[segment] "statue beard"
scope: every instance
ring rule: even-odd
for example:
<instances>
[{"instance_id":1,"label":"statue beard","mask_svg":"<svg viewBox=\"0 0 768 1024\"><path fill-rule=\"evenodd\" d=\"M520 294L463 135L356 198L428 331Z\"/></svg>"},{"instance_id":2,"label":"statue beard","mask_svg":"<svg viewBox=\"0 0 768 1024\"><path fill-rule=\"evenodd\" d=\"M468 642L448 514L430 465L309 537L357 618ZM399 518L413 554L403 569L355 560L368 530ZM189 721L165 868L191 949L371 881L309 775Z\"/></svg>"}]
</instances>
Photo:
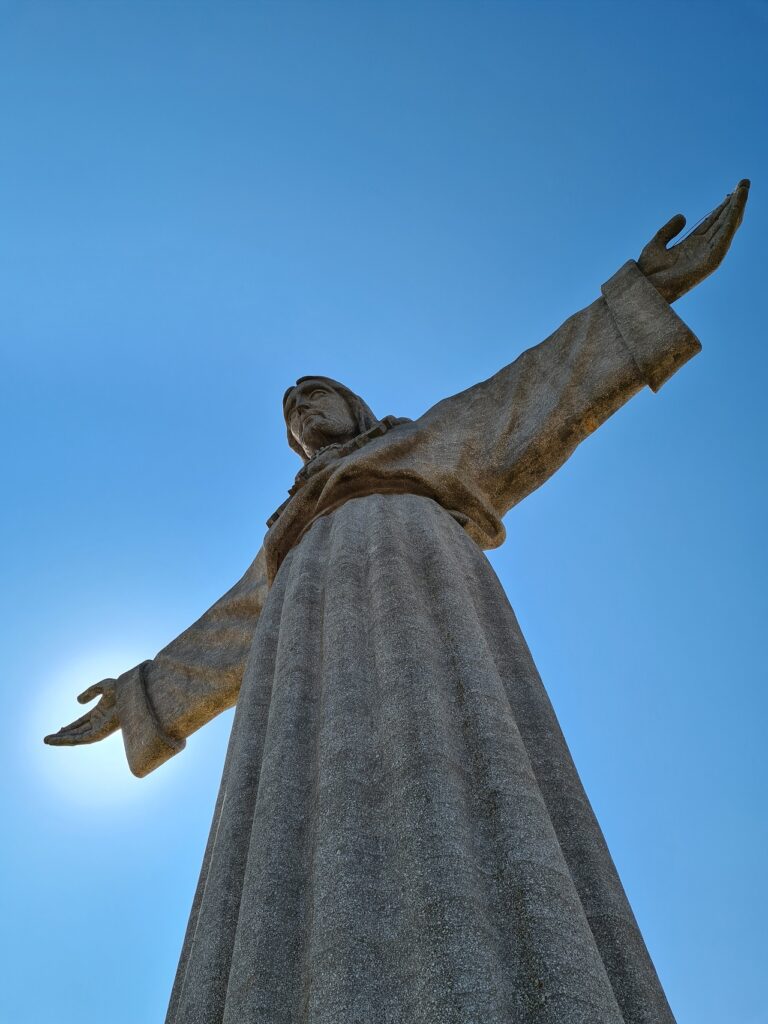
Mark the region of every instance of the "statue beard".
<instances>
[{"instance_id":1,"label":"statue beard","mask_svg":"<svg viewBox=\"0 0 768 1024\"><path fill-rule=\"evenodd\" d=\"M302 426L300 442L305 451L310 458L320 450L332 444L340 444L352 439L357 433L356 429L347 418L328 417L324 414L318 414L309 420L307 424Z\"/></svg>"}]
</instances>

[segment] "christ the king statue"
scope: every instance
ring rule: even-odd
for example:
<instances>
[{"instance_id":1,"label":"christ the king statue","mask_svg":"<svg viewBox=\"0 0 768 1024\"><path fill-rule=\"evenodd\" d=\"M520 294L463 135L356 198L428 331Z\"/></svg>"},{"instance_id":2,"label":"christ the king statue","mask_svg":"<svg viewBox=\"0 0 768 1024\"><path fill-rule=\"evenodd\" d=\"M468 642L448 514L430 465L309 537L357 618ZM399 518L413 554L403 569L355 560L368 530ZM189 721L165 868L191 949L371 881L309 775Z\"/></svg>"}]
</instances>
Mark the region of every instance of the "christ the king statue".
<instances>
[{"instance_id":1,"label":"christ the king statue","mask_svg":"<svg viewBox=\"0 0 768 1024\"><path fill-rule=\"evenodd\" d=\"M78 700L98 704L45 741L56 746L93 743L121 728L130 769L143 777L182 749L188 736L226 708L237 705L220 791L167 1016L167 1024L673 1024L673 1017L517 620L483 550L504 542L503 515L550 476L588 435L646 384L655 391L701 348L698 340L669 306L719 266L742 219L750 182L743 181L694 231L670 247L686 220L678 214L603 286L601 297L486 381L436 404L415 421L378 416L350 389L322 375L301 378L283 397L288 442L304 462L286 501L270 518L263 546L240 581L155 658L87 688Z\"/></svg>"}]
</instances>

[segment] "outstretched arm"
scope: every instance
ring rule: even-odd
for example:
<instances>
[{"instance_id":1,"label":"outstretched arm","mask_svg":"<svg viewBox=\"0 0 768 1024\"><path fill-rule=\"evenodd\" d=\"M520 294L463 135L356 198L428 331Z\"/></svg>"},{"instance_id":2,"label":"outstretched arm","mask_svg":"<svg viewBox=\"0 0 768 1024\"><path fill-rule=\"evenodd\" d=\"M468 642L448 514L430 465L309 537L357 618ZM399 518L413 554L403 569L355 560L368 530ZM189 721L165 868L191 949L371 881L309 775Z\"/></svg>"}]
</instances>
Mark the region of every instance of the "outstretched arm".
<instances>
[{"instance_id":1,"label":"outstretched arm","mask_svg":"<svg viewBox=\"0 0 768 1024\"><path fill-rule=\"evenodd\" d=\"M121 727L129 766L135 775L144 776L183 748L186 738L216 715L235 703L256 624L267 593L263 549L239 582L190 627L152 659L137 666L116 679L106 679L86 689L77 699L86 704L98 697L99 702L83 716L44 739L49 745L70 746L97 742Z\"/></svg>"},{"instance_id":2,"label":"outstretched arm","mask_svg":"<svg viewBox=\"0 0 768 1024\"><path fill-rule=\"evenodd\" d=\"M750 183L743 181L690 235L669 249L667 244L686 224L681 214L671 219L647 244L637 262L630 260L602 287L602 297L564 323L556 332L487 380L437 405L421 418L422 436L433 446L434 456L455 478L467 482L474 495L481 497L475 519L499 517L542 483L572 454L578 444L646 384L655 391L701 348L699 341L668 305L713 272L725 256L743 215Z\"/></svg>"}]
</instances>

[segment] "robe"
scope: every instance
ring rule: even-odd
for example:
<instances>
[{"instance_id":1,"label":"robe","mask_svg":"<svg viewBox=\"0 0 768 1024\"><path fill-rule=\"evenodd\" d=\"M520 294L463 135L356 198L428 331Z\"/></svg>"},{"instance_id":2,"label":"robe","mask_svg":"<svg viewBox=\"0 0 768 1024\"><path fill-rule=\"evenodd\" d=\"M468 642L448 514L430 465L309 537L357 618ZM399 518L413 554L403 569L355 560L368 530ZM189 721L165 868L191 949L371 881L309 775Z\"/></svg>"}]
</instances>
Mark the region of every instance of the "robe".
<instances>
[{"instance_id":1,"label":"robe","mask_svg":"<svg viewBox=\"0 0 768 1024\"><path fill-rule=\"evenodd\" d=\"M274 520L258 556L240 581L200 619L156 656L118 679L118 711L130 768L142 776L183 748L186 737L228 706L238 703L216 807L166 1024L672 1024L674 1020L570 754L510 604L482 549L503 543L503 514L552 475L584 438L646 384L656 391L701 344L631 260L603 286L601 297L492 378L439 403L414 422L395 421L307 478Z\"/></svg>"}]
</instances>

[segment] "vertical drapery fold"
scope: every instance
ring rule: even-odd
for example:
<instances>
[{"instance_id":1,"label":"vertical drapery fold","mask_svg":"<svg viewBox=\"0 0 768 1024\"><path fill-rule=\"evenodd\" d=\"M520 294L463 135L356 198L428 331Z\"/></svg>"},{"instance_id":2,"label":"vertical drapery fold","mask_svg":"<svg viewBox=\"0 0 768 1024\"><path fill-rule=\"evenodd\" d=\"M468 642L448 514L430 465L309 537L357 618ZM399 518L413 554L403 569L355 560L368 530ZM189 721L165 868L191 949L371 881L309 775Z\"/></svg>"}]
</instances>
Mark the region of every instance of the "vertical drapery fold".
<instances>
[{"instance_id":1,"label":"vertical drapery fold","mask_svg":"<svg viewBox=\"0 0 768 1024\"><path fill-rule=\"evenodd\" d=\"M368 426L373 415L359 397L333 382L366 416L356 421L360 433L310 460L270 522L262 550L238 583L158 655L117 679L118 714L131 771L144 776L183 748L185 739L221 711L239 702L222 785L168 1016L169 1024L535 1024L673 1024L670 1011L552 709L506 596L481 550L504 542L504 514L549 478L585 438L646 385L656 390L702 346L631 259L603 287L601 296L486 380L438 403L413 422L392 416Z\"/></svg>"},{"instance_id":2,"label":"vertical drapery fold","mask_svg":"<svg viewBox=\"0 0 768 1024\"><path fill-rule=\"evenodd\" d=\"M485 556L448 513L429 499L412 495L373 495L352 501L317 521L284 562L267 597L245 671L223 782L223 793L168 1020L169 1024L603 1024L668 1024L673 1020L513 612Z\"/></svg>"}]
</instances>

